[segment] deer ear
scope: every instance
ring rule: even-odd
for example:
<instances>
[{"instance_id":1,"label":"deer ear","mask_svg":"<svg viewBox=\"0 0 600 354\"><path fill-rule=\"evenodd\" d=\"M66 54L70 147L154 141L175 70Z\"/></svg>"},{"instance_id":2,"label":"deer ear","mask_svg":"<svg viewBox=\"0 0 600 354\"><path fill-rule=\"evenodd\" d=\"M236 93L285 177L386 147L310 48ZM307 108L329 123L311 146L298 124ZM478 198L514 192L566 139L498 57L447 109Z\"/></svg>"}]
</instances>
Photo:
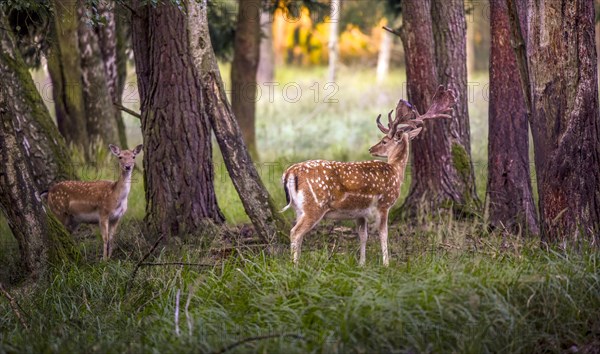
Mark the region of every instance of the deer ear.
<instances>
[{"instance_id":1,"label":"deer ear","mask_svg":"<svg viewBox=\"0 0 600 354\"><path fill-rule=\"evenodd\" d=\"M140 145L136 146L133 152L135 155L139 154L142 150L143 146L141 143Z\"/></svg>"},{"instance_id":2,"label":"deer ear","mask_svg":"<svg viewBox=\"0 0 600 354\"><path fill-rule=\"evenodd\" d=\"M115 145L109 144L109 148L114 155L117 156L119 155L121 151L119 147Z\"/></svg>"},{"instance_id":3,"label":"deer ear","mask_svg":"<svg viewBox=\"0 0 600 354\"><path fill-rule=\"evenodd\" d=\"M408 133L409 137L409 140L411 140L415 138L422 130L424 128L420 127L418 128L413 130Z\"/></svg>"}]
</instances>

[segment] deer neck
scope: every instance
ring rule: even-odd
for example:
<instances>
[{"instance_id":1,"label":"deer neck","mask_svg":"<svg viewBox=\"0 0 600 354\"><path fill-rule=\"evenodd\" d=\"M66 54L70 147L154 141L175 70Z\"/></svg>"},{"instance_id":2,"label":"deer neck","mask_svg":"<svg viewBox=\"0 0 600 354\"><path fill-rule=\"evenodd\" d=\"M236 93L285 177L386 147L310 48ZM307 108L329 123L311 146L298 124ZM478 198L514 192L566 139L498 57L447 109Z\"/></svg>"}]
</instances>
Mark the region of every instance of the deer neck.
<instances>
[{"instance_id":1,"label":"deer neck","mask_svg":"<svg viewBox=\"0 0 600 354\"><path fill-rule=\"evenodd\" d=\"M406 166L408 161L409 155L409 144L405 144L405 145L398 149L393 151L388 157L388 164L392 165L395 170L401 179L403 179Z\"/></svg>"},{"instance_id":2,"label":"deer neck","mask_svg":"<svg viewBox=\"0 0 600 354\"><path fill-rule=\"evenodd\" d=\"M121 170L120 178L116 182L114 191L116 199L126 199L129 193L131 185L132 170L126 171Z\"/></svg>"}]
</instances>

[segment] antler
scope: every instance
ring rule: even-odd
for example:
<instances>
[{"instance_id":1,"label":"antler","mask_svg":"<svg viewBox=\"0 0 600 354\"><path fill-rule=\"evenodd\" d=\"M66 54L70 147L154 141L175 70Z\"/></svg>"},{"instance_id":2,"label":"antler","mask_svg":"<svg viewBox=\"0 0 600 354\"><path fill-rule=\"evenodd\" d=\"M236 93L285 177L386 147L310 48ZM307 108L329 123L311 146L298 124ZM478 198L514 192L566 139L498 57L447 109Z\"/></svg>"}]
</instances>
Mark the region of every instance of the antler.
<instances>
[{"instance_id":1,"label":"antler","mask_svg":"<svg viewBox=\"0 0 600 354\"><path fill-rule=\"evenodd\" d=\"M416 129L423 124L423 121L427 119L444 118L451 118L452 107L456 104L456 100L454 91L450 89L446 89L440 84L432 100L433 102L425 114L421 115L418 112L409 102L401 99L398 103L396 109L396 115L393 121L391 117L392 111L388 114L388 129L381 124L380 120L381 114L377 118L377 124L380 130L391 138L399 131L408 132Z\"/></svg>"}]
</instances>

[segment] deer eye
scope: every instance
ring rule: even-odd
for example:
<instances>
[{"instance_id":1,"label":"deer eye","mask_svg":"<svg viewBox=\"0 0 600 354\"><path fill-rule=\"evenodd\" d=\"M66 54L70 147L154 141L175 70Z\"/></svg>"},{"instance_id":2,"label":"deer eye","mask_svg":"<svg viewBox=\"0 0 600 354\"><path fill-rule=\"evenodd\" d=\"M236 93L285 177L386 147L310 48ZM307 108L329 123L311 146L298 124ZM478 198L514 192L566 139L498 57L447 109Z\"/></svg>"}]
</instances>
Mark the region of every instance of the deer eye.
<instances>
[{"instance_id":1,"label":"deer eye","mask_svg":"<svg viewBox=\"0 0 600 354\"><path fill-rule=\"evenodd\" d=\"M120 156L117 158L122 159L122 157Z\"/></svg>"}]
</instances>

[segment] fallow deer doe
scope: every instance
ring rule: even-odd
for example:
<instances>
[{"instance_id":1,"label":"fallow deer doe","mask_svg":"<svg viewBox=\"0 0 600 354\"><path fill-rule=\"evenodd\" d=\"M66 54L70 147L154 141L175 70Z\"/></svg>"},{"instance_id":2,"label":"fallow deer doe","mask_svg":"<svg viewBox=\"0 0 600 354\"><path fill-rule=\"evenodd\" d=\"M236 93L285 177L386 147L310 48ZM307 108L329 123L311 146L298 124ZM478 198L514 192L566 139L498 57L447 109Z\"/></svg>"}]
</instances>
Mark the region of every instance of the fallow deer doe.
<instances>
[{"instance_id":1,"label":"fallow deer doe","mask_svg":"<svg viewBox=\"0 0 600 354\"><path fill-rule=\"evenodd\" d=\"M285 171L282 179L288 203L282 212L292 206L296 212L297 220L290 234L293 262L297 265L300 254L303 237L323 218L336 219L355 219L360 240L360 254L359 265L364 266L367 237L367 220L374 218L379 232L384 265L388 267L389 259L387 244L387 222L389 210L397 201L404 178L405 168L409 158L409 142L421 132L424 119L451 118L450 114L455 103L455 95L453 91L440 86L434 96L432 104L424 115L420 115L408 101L400 100L395 111L395 119L391 119L392 111L388 114L388 128L381 124L379 115L376 120L379 129L386 134L381 141L369 149L370 154L379 157L387 157L387 162L380 161L346 162L315 160L294 164Z\"/></svg>"},{"instance_id":2,"label":"fallow deer doe","mask_svg":"<svg viewBox=\"0 0 600 354\"><path fill-rule=\"evenodd\" d=\"M138 145L134 150L123 150L112 144L108 146L112 153L119 158L120 172L120 178L116 181L65 181L55 184L47 193L48 206L64 226L71 232L75 231L78 225L82 223L98 223L103 239L103 259L109 259L112 253L112 240L119 222L127 209L127 200L131 185L131 177L135 162L135 157L142 151L142 145Z\"/></svg>"}]
</instances>

